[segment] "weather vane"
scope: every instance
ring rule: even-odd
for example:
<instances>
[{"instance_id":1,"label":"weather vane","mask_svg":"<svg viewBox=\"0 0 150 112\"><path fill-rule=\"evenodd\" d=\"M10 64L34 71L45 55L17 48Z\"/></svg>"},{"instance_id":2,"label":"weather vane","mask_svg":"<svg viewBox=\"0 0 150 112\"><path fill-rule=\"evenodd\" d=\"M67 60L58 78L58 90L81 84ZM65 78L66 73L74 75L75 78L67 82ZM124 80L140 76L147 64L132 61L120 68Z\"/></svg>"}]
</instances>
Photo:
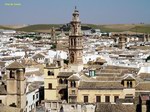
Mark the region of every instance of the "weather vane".
<instances>
[{"instance_id":1,"label":"weather vane","mask_svg":"<svg viewBox=\"0 0 150 112\"><path fill-rule=\"evenodd\" d=\"M75 11L77 8L77 6L75 6Z\"/></svg>"}]
</instances>

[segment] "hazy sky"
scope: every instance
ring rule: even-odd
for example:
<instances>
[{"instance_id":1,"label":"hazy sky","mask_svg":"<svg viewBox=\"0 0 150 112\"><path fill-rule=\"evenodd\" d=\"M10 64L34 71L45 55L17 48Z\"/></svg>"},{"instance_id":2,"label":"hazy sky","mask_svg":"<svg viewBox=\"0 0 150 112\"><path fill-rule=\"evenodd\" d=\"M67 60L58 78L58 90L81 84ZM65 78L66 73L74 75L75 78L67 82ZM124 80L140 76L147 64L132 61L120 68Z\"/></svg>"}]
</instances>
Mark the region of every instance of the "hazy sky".
<instances>
[{"instance_id":1,"label":"hazy sky","mask_svg":"<svg viewBox=\"0 0 150 112\"><path fill-rule=\"evenodd\" d=\"M41 24L62 23L66 23L70 22L75 5L77 6L77 8L80 12L80 18L83 24L84 23L88 23L105 24L114 24L119 23L117 24L125 23L129 23L127 24L134 23L138 23L142 22L146 23L150 23L150 0L0 0L0 24ZM12 2L14 6L9 6L11 5Z\"/></svg>"}]
</instances>

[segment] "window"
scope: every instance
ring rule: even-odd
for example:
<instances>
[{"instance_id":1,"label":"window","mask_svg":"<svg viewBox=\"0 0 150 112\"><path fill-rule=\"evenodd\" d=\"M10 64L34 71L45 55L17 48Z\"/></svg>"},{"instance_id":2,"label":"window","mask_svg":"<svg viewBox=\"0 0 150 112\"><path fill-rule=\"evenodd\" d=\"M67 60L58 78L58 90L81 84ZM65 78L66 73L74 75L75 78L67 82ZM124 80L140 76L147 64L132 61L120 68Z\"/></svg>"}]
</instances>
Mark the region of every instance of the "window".
<instances>
[{"instance_id":1,"label":"window","mask_svg":"<svg viewBox=\"0 0 150 112\"><path fill-rule=\"evenodd\" d=\"M73 39L71 39L71 47L73 44Z\"/></svg>"},{"instance_id":2,"label":"window","mask_svg":"<svg viewBox=\"0 0 150 112\"><path fill-rule=\"evenodd\" d=\"M120 96L114 96L114 102L116 102L119 97Z\"/></svg>"},{"instance_id":3,"label":"window","mask_svg":"<svg viewBox=\"0 0 150 112\"><path fill-rule=\"evenodd\" d=\"M105 102L110 102L110 96L105 96Z\"/></svg>"},{"instance_id":4,"label":"window","mask_svg":"<svg viewBox=\"0 0 150 112\"><path fill-rule=\"evenodd\" d=\"M74 46L76 46L76 39L74 39Z\"/></svg>"},{"instance_id":5,"label":"window","mask_svg":"<svg viewBox=\"0 0 150 112\"><path fill-rule=\"evenodd\" d=\"M130 85L128 80L127 84L127 88L130 88Z\"/></svg>"},{"instance_id":6,"label":"window","mask_svg":"<svg viewBox=\"0 0 150 112\"><path fill-rule=\"evenodd\" d=\"M132 81L127 81L127 88L132 88Z\"/></svg>"},{"instance_id":7,"label":"window","mask_svg":"<svg viewBox=\"0 0 150 112\"><path fill-rule=\"evenodd\" d=\"M132 81L130 81L130 88L132 88Z\"/></svg>"},{"instance_id":8,"label":"window","mask_svg":"<svg viewBox=\"0 0 150 112\"><path fill-rule=\"evenodd\" d=\"M88 96L84 96L84 103L87 103L88 101Z\"/></svg>"},{"instance_id":9,"label":"window","mask_svg":"<svg viewBox=\"0 0 150 112\"><path fill-rule=\"evenodd\" d=\"M64 83L67 84L68 84L68 83L67 79L64 79Z\"/></svg>"},{"instance_id":10,"label":"window","mask_svg":"<svg viewBox=\"0 0 150 112\"><path fill-rule=\"evenodd\" d=\"M96 102L101 102L101 96L96 96Z\"/></svg>"},{"instance_id":11,"label":"window","mask_svg":"<svg viewBox=\"0 0 150 112\"><path fill-rule=\"evenodd\" d=\"M38 98L38 94L36 94L36 100Z\"/></svg>"},{"instance_id":12,"label":"window","mask_svg":"<svg viewBox=\"0 0 150 112\"><path fill-rule=\"evenodd\" d=\"M61 79L59 79L59 84L63 84L63 80Z\"/></svg>"},{"instance_id":13,"label":"window","mask_svg":"<svg viewBox=\"0 0 150 112\"><path fill-rule=\"evenodd\" d=\"M52 83L49 83L48 86L49 89L52 89Z\"/></svg>"},{"instance_id":14,"label":"window","mask_svg":"<svg viewBox=\"0 0 150 112\"><path fill-rule=\"evenodd\" d=\"M75 94L75 90L72 90L72 94Z\"/></svg>"},{"instance_id":15,"label":"window","mask_svg":"<svg viewBox=\"0 0 150 112\"><path fill-rule=\"evenodd\" d=\"M50 70L49 72L48 70L48 76L52 75L51 74Z\"/></svg>"},{"instance_id":16,"label":"window","mask_svg":"<svg viewBox=\"0 0 150 112\"><path fill-rule=\"evenodd\" d=\"M76 82L75 81L71 81L71 87L76 87Z\"/></svg>"},{"instance_id":17,"label":"window","mask_svg":"<svg viewBox=\"0 0 150 112\"><path fill-rule=\"evenodd\" d=\"M71 80L70 86L73 87L73 82Z\"/></svg>"},{"instance_id":18,"label":"window","mask_svg":"<svg viewBox=\"0 0 150 112\"><path fill-rule=\"evenodd\" d=\"M12 71L10 71L10 78L15 78L15 73Z\"/></svg>"},{"instance_id":19,"label":"window","mask_svg":"<svg viewBox=\"0 0 150 112\"><path fill-rule=\"evenodd\" d=\"M33 99L34 101L35 97L33 94Z\"/></svg>"},{"instance_id":20,"label":"window","mask_svg":"<svg viewBox=\"0 0 150 112\"><path fill-rule=\"evenodd\" d=\"M62 66L61 65L60 61L57 61L58 66Z\"/></svg>"},{"instance_id":21,"label":"window","mask_svg":"<svg viewBox=\"0 0 150 112\"><path fill-rule=\"evenodd\" d=\"M50 71L48 71L48 76L54 76L54 73Z\"/></svg>"}]
</instances>

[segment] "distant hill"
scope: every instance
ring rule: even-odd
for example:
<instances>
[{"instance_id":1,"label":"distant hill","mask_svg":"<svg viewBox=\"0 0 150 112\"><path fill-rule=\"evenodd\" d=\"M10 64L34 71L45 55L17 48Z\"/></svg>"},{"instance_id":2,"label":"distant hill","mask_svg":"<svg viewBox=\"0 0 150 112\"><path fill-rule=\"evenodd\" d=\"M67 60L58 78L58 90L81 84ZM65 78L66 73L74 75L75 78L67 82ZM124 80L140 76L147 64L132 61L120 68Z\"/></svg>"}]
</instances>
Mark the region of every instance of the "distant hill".
<instances>
[{"instance_id":1,"label":"distant hill","mask_svg":"<svg viewBox=\"0 0 150 112\"><path fill-rule=\"evenodd\" d=\"M137 32L146 33L150 33L150 25L138 25L133 28L129 30L132 31L136 32L137 30Z\"/></svg>"},{"instance_id":2,"label":"distant hill","mask_svg":"<svg viewBox=\"0 0 150 112\"><path fill-rule=\"evenodd\" d=\"M21 28L15 29L18 31L28 31L26 32L32 31L30 32L34 31L37 32L35 31L40 32L41 29L42 31L45 30L49 30L53 27L58 28L62 26L61 24L38 24L36 25L31 25Z\"/></svg>"},{"instance_id":3,"label":"distant hill","mask_svg":"<svg viewBox=\"0 0 150 112\"><path fill-rule=\"evenodd\" d=\"M8 27L0 25L0 29L12 30L13 28Z\"/></svg>"},{"instance_id":4,"label":"distant hill","mask_svg":"<svg viewBox=\"0 0 150 112\"><path fill-rule=\"evenodd\" d=\"M129 31L133 32L146 33L150 33L150 25L146 24L148 25L144 24L117 24L103 25L87 24L82 24L82 30L96 29L100 29L103 32L120 32ZM68 24L38 24L34 25L31 25L20 28L13 28L15 27L11 28L13 27L3 26L1 24L0 29L13 29L18 31L33 32L50 32L50 29L53 27L55 27L57 31L61 31L59 30L62 29L65 31L69 31L70 27L70 25Z\"/></svg>"},{"instance_id":5,"label":"distant hill","mask_svg":"<svg viewBox=\"0 0 150 112\"><path fill-rule=\"evenodd\" d=\"M89 24L87 25L93 28L99 29L103 32L120 32L129 31L143 33L150 33L150 25L138 24L119 24L105 25L97 25Z\"/></svg>"}]
</instances>

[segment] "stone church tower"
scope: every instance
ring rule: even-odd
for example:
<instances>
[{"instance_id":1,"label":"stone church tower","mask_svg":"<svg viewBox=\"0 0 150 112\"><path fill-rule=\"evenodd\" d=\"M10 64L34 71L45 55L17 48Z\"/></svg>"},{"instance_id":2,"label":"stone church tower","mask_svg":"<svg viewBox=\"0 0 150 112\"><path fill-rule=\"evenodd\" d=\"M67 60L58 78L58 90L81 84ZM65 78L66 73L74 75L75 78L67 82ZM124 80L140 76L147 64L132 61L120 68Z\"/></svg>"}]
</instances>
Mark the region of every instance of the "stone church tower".
<instances>
[{"instance_id":1,"label":"stone church tower","mask_svg":"<svg viewBox=\"0 0 150 112\"><path fill-rule=\"evenodd\" d=\"M118 47L121 49L125 49L126 45L125 46L126 42L126 36L122 34L119 35L119 40Z\"/></svg>"},{"instance_id":2,"label":"stone church tower","mask_svg":"<svg viewBox=\"0 0 150 112\"><path fill-rule=\"evenodd\" d=\"M79 12L76 8L75 6L75 9L72 15L73 15L72 20L70 24L71 24L71 31L69 37L69 60L72 70L76 72L76 71L78 72L82 70L83 68L83 62L82 58L83 52L83 38L81 30L81 21L79 19Z\"/></svg>"},{"instance_id":3,"label":"stone church tower","mask_svg":"<svg viewBox=\"0 0 150 112\"><path fill-rule=\"evenodd\" d=\"M10 106L19 108L24 110L26 106L26 84L25 71L25 67L18 62L16 61L10 64L10 65L6 67L7 73L7 106Z\"/></svg>"},{"instance_id":4,"label":"stone church tower","mask_svg":"<svg viewBox=\"0 0 150 112\"><path fill-rule=\"evenodd\" d=\"M53 42L53 43L57 44L57 40L56 36L55 32L56 34L55 29L53 26L51 29L51 39Z\"/></svg>"}]
</instances>

